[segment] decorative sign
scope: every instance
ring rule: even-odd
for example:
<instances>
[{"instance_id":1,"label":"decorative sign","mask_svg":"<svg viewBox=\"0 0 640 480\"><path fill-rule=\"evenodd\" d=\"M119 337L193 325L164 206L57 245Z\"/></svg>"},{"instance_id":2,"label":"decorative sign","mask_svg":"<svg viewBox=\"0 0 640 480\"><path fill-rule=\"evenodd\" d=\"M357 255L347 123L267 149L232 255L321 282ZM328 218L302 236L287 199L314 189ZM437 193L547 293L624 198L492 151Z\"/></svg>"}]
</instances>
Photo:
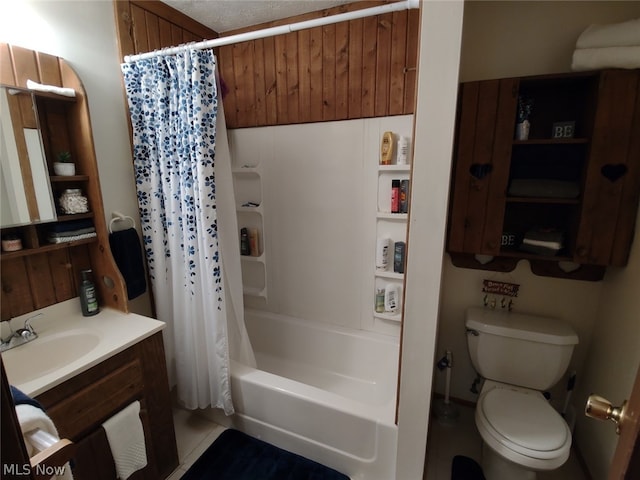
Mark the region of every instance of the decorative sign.
<instances>
[{"instance_id":1,"label":"decorative sign","mask_svg":"<svg viewBox=\"0 0 640 480\"><path fill-rule=\"evenodd\" d=\"M483 282L483 292L490 294L494 294L513 297L517 297L520 285L516 284L484 279Z\"/></svg>"},{"instance_id":2,"label":"decorative sign","mask_svg":"<svg viewBox=\"0 0 640 480\"><path fill-rule=\"evenodd\" d=\"M562 122L557 122L553 123L552 134L552 138L573 138L575 129L575 121L566 121Z\"/></svg>"}]
</instances>

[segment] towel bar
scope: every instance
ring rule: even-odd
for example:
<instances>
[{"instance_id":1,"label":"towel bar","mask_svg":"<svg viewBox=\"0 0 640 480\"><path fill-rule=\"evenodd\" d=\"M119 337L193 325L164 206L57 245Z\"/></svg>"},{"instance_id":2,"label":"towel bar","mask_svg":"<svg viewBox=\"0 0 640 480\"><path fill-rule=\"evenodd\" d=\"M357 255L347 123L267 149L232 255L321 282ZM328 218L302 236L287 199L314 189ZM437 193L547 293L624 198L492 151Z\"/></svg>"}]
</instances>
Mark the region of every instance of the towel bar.
<instances>
[{"instance_id":1,"label":"towel bar","mask_svg":"<svg viewBox=\"0 0 640 480\"><path fill-rule=\"evenodd\" d=\"M112 218L109 224L109 232L113 234L113 223L117 221L130 221L134 229L136 225L134 220L132 217L128 216L116 211L113 212L112 213Z\"/></svg>"}]
</instances>

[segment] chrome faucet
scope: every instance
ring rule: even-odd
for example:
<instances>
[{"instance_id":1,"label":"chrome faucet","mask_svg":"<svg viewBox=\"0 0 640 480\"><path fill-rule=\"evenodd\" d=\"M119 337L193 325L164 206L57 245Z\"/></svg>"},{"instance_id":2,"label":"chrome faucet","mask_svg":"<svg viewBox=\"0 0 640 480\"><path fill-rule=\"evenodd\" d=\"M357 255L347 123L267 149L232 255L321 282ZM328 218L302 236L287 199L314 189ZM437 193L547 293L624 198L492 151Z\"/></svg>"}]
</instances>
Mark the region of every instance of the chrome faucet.
<instances>
[{"instance_id":1,"label":"chrome faucet","mask_svg":"<svg viewBox=\"0 0 640 480\"><path fill-rule=\"evenodd\" d=\"M31 324L32 320L43 315L43 313L39 313L29 317L25 320L23 328L19 328L14 332L11 326L10 320L7 322L11 333L6 339L0 339L0 353L29 342L37 338L38 336Z\"/></svg>"}]
</instances>

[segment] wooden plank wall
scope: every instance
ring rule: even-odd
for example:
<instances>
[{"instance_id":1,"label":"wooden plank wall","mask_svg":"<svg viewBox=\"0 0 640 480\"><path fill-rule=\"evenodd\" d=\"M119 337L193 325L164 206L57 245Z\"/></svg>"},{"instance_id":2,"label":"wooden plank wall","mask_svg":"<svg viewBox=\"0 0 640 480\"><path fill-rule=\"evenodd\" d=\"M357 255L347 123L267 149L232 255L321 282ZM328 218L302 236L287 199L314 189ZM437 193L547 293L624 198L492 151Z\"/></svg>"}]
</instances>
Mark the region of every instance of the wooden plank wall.
<instances>
[{"instance_id":1,"label":"wooden plank wall","mask_svg":"<svg viewBox=\"0 0 640 480\"><path fill-rule=\"evenodd\" d=\"M221 75L228 89L224 102L227 125L232 128L290 124L396 115L413 113L414 108L419 16L417 9L364 18L218 48ZM306 20L389 3L384 1L365 1L228 32L224 36Z\"/></svg>"},{"instance_id":2,"label":"wooden plank wall","mask_svg":"<svg viewBox=\"0 0 640 480\"><path fill-rule=\"evenodd\" d=\"M157 0L148 1L138 0L114 0L114 5L116 16L116 25L120 51L122 60L126 55L142 53L190 42L199 41L218 37L217 33L178 11Z\"/></svg>"},{"instance_id":3,"label":"wooden plank wall","mask_svg":"<svg viewBox=\"0 0 640 480\"><path fill-rule=\"evenodd\" d=\"M414 113L419 16L416 9L391 13L222 47L217 52L222 77L229 90L224 99L225 114L228 128L235 128L375 117ZM196 40L217 38L218 34L159 1L114 0L121 56L149 51ZM368 0L228 32L224 36L390 3L390 0L374 1Z\"/></svg>"}]
</instances>

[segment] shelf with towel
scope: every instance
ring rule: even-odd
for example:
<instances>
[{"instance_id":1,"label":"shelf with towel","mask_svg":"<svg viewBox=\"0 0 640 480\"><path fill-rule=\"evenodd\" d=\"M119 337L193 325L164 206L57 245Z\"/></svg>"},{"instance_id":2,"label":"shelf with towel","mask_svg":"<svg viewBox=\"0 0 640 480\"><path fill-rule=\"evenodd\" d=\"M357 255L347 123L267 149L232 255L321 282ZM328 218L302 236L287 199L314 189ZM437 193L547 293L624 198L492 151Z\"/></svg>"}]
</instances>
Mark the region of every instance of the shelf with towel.
<instances>
[{"instance_id":1,"label":"shelf with towel","mask_svg":"<svg viewBox=\"0 0 640 480\"><path fill-rule=\"evenodd\" d=\"M633 138L639 127L640 70L606 70L468 82L461 85L456 154L452 176L447 250L456 265L489 270L515 267L517 261L502 265L470 261L478 254L493 258L528 259L534 273L583 280L602 279L606 266L625 266L632 242L640 188L640 149ZM526 234L536 229L562 232L561 248L541 248L534 252L536 245L523 245ZM568 261L582 266L569 273L548 267L534 271L534 262L558 263Z\"/></svg>"}]
</instances>

